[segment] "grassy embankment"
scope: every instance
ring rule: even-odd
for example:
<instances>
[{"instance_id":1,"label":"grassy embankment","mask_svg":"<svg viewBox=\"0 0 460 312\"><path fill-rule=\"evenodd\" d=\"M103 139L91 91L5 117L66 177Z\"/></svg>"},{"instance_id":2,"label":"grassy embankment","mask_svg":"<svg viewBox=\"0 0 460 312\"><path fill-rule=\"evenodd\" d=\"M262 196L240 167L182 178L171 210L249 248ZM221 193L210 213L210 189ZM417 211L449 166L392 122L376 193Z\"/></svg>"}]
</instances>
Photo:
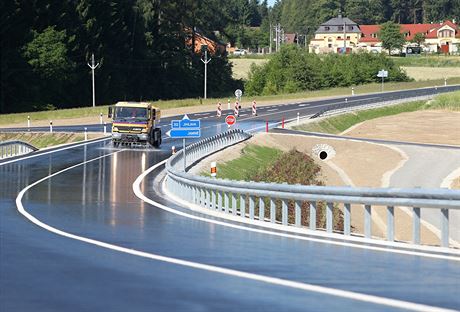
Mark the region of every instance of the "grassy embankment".
<instances>
[{"instance_id":1,"label":"grassy embankment","mask_svg":"<svg viewBox=\"0 0 460 312\"><path fill-rule=\"evenodd\" d=\"M32 121L43 120L61 120L78 118L93 117L97 123L100 112L106 114L107 110L107 106L97 106L96 108L88 107L47 111L24 113L6 114L0 115L0 126L22 123L25 124L27 120L27 116L30 116ZM297 93L255 97L259 104L274 102L278 103L311 99L335 96L342 96L352 94L350 88L335 88L330 89ZM163 111L168 109L177 108L183 108L182 113L187 113L187 107L210 105L212 108L219 100L226 104L227 98L210 98L208 99L185 99L179 100L157 101L156 103ZM392 91L444 85L444 79L438 79L440 80L420 81L397 83L385 83L385 91ZM381 86L378 82L373 84L361 85L355 87L355 94L363 94L367 93L380 92ZM449 84L460 84L460 77L449 79ZM243 102L248 101L252 101L252 97L243 97ZM209 106L205 109L210 109Z\"/></svg>"},{"instance_id":2,"label":"grassy embankment","mask_svg":"<svg viewBox=\"0 0 460 312\"><path fill-rule=\"evenodd\" d=\"M426 109L460 111L460 92L453 92L439 95L433 100L428 102L422 101L411 102L392 106L360 111L354 112L333 117L326 118L322 120L292 127L297 130L316 132L320 132L336 134L340 133L353 126L361 122L381 117L395 115L406 112L411 112Z\"/></svg>"},{"instance_id":3,"label":"grassy embankment","mask_svg":"<svg viewBox=\"0 0 460 312\"><path fill-rule=\"evenodd\" d=\"M252 181L259 181L281 183L309 185L324 185L320 179L321 173L320 168L311 157L304 153L293 150L286 152L273 148L254 145L248 145L242 151L241 157L218 165L218 178L225 179ZM325 203L318 203L317 220L317 228L325 228ZM339 209L335 209L334 216L334 224L336 230L343 230L343 219L342 214ZM301 202L303 212L301 222L305 226L309 224L309 202ZM295 217L294 213L295 205L293 201L288 201L288 223L295 223ZM275 219L281 222L281 201L277 199L276 204L277 210ZM265 217L270 218L270 209L269 200L265 198ZM259 215L259 198L255 199L255 215ZM202 175L209 176L209 173L203 171ZM246 199L246 206L248 206L248 199ZM239 209L240 204L238 200L237 204Z\"/></svg>"},{"instance_id":4,"label":"grassy embankment","mask_svg":"<svg viewBox=\"0 0 460 312\"><path fill-rule=\"evenodd\" d=\"M73 143L85 140L83 134L69 133L9 133L0 133L0 141L17 140L23 141L28 143L38 148L44 148L67 143ZM88 134L88 138L90 139L98 137L99 135Z\"/></svg>"}]
</instances>

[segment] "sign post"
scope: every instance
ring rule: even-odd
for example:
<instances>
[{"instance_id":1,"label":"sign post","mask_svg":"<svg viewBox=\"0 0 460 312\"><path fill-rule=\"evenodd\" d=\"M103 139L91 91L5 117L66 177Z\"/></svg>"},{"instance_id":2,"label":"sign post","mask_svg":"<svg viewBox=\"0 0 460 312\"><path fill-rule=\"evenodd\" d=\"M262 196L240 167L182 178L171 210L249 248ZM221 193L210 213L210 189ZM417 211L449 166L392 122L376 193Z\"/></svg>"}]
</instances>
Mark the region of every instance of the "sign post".
<instances>
[{"instance_id":1,"label":"sign post","mask_svg":"<svg viewBox=\"0 0 460 312\"><path fill-rule=\"evenodd\" d=\"M201 125L200 120L190 120L187 115L183 115L185 116L180 120L171 120L171 130L166 133L172 138L183 138L183 161L184 173L186 170L186 138L197 138L201 137L201 128L200 130Z\"/></svg>"},{"instance_id":2,"label":"sign post","mask_svg":"<svg viewBox=\"0 0 460 312\"><path fill-rule=\"evenodd\" d=\"M381 77L382 79L382 93L384 90L384 78L388 77L388 71L385 71L383 68L382 70L378 72L377 77Z\"/></svg>"}]
</instances>

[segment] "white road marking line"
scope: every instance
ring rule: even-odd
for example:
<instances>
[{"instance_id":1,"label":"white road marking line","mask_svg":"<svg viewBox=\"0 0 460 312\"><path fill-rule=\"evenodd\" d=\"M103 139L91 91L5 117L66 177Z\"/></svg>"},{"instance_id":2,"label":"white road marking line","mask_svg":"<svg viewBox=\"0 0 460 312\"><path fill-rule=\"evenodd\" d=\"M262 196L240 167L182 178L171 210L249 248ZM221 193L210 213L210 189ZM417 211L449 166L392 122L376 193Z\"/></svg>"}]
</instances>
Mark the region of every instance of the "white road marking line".
<instances>
[{"instance_id":1,"label":"white road marking line","mask_svg":"<svg viewBox=\"0 0 460 312\"><path fill-rule=\"evenodd\" d=\"M268 110L266 111L268 112L277 111L280 109L270 109Z\"/></svg>"},{"instance_id":2,"label":"white road marking line","mask_svg":"<svg viewBox=\"0 0 460 312\"><path fill-rule=\"evenodd\" d=\"M103 242L69 233L50 226L42 222L26 211L22 203L22 199L25 193L34 186L52 177L87 163L124 151L123 150L108 154L71 166L40 179L21 190L16 199L17 208L20 213L33 223L49 231L59 235L109 249L151 259L175 264L229 275L293 288L336 296L356 300L395 307L415 310L418 311L452 311L452 310L420 304L358 293L314 285L287 280L245 272L208 265L154 254L135 250ZM140 184L147 174L165 162L166 160L154 166L139 176L133 184L133 189L137 197L144 197L149 202L150 200L144 196L140 190ZM171 209L160 204L154 204L168 209Z\"/></svg>"},{"instance_id":3,"label":"white road marking line","mask_svg":"<svg viewBox=\"0 0 460 312\"><path fill-rule=\"evenodd\" d=\"M19 161L37 157L44 155L73 148L91 144L102 142L107 140L111 140L111 136L106 138L100 139L96 139L93 141L65 147L50 151L23 157L9 161L4 162L0 164L0 166ZM75 143L69 143L69 145L73 144Z\"/></svg>"},{"instance_id":4,"label":"white road marking line","mask_svg":"<svg viewBox=\"0 0 460 312\"><path fill-rule=\"evenodd\" d=\"M256 280L268 283L320 293L356 300L395 307L420 311L453 311L451 310L420 304L398 300L375 296L337 289L325 287L304 283L281 279L255 274L212 266L212 268L224 269L226 271L218 271L225 274L238 276L244 278ZM197 216L178 211L156 202L146 197L140 189L140 184L148 174L160 166L161 166L168 160L164 160L148 169L139 176L133 184L133 190L136 196L142 200L154 206L169 212L182 216L193 219L230 227L250 231L269 234L277 236L287 237L317 241L323 243L331 243L317 239L313 239L282 233L273 232L264 230L255 229ZM362 246L366 249L384 249L379 247L367 248L370 246ZM350 246L352 244L340 243L338 245L346 245ZM207 270L211 268L201 268Z\"/></svg>"}]
</instances>

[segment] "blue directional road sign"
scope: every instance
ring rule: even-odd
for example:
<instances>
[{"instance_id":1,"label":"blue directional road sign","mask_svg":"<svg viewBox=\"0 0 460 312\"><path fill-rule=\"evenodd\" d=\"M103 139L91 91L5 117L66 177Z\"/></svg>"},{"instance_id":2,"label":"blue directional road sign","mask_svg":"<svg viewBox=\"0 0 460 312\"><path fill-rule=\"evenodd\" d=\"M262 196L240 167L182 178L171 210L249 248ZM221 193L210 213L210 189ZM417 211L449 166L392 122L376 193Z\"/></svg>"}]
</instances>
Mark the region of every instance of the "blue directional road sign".
<instances>
[{"instance_id":1,"label":"blue directional road sign","mask_svg":"<svg viewBox=\"0 0 460 312\"><path fill-rule=\"evenodd\" d=\"M199 129L179 129L175 128L177 129L171 129L169 133L169 136L172 138L197 138L201 137L201 130Z\"/></svg>"},{"instance_id":2,"label":"blue directional road sign","mask_svg":"<svg viewBox=\"0 0 460 312\"><path fill-rule=\"evenodd\" d=\"M186 114L182 120L171 120L171 130L167 134L172 138L197 138L201 137L200 120L190 120Z\"/></svg>"},{"instance_id":3,"label":"blue directional road sign","mask_svg":"<svg viewBox=\"0 0 460 312\"><path fill-rule=\"evenodd\" d=\"M187 119L184 119L180 120L172 120L171 124L171 128L173 129L182 128L182 129L189 128L200 128L200 120L193 120Z\"/></svg>"}]
</instances>

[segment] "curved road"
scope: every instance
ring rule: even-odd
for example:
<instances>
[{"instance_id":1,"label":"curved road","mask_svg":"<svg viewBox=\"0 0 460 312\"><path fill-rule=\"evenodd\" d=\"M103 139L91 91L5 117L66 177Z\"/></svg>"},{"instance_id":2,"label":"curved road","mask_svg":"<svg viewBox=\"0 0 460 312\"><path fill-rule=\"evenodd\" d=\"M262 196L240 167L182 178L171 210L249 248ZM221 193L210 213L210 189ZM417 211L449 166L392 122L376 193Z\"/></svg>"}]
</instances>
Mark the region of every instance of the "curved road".
<instances>
[{"instance_id":1,"label":"curved road","mask_svg":"<svg viewBox=\"0 0 460 312\"><path fill-rule=\"evenodd\" d=\"M114 311L181 310L185 311L244 310L277 311L311 311L352 310L383 311L404 309L429 310L433 307L460 309L460 261L347 247L303 239L297 239L229 227L177 215L141 201L133 194L132 183L143 171L169 156L172 145L181 146L176 140L166 140L161 150L132 150L112 149L106 139L11 162L0 163L0 311L90 311L99 310ZM308 102L307 104L259 108L259 117L239 121L239 127L246 129L264 128L266 118L275 124L282 118L295 118L298 112L306 116L335 102ZM56 235L30 222L18 212L15 201L20 191L40 179L44 179L25 192L22 203L26 211L48 226L82 237L111 244L123 250L144 252L146 256L135 255ZM191 212L170 202L161 191L153 172L141 185L142 192L149 198L180 212ZM214 118L213 113L189 116L202 119L203 135L207 136L225 130L226 126ZM242 276L182 265L181 261L240 272ZM286 281L285 285L270 283L270 277ZM268 278L260 280L248 278L252 274ZM306 285L304 290L294 285Z\"/></svg>"}]
</instances>

